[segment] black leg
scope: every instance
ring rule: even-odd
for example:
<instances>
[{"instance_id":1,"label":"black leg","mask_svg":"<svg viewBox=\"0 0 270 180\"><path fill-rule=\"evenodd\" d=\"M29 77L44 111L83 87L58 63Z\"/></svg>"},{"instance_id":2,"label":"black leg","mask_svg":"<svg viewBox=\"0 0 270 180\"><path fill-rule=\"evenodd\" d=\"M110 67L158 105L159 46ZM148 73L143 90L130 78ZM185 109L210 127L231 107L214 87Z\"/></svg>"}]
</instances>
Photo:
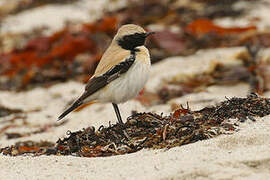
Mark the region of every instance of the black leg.
<instances>
[{"instance_id":1,"label":"black leg","mask_svg":"<svg viewBox=\"0 0 270 180\"><path fill-rule=\"evenodd\" d=\"M117 105L118 104L112 103L113 106L118 120L118 123L122 126L124 124L121 117L119 109ZM127 133L123 128L122 130L126 140L129 140L130 138Z\"/></svg>"},{"instance_id":2,"label":"black leg","mask_svg":"<svg viewBox=\"0 0 270 180\"><path fill-rule=\"evenodd\" d=\"M123 123L120 113L119 109L117 105L118 104L112 103L113 106L117 117L119 123L122 124L123 124Z\"/></svg>"}]
</instances>

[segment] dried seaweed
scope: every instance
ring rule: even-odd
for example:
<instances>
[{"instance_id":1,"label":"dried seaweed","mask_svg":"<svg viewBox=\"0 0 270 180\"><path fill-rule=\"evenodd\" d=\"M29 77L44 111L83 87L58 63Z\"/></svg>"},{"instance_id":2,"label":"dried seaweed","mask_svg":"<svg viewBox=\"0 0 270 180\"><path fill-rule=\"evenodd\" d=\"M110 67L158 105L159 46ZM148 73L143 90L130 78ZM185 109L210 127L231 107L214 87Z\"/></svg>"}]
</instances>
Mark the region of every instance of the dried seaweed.
<instances>
[{"instance_id":1,"label":"dried seaweed","mask_svg":"<svg viewBox=\"0 0 270 180\"><path fill-rule=\"evenodd\" d=\"M159 103L165 103L174 98L183 96L187 94L205 91L206 88L212 85L232 85L236 84L240 82L245 82L249 83L251 78L250 72L249 72L247 67L243 67L242 65L231 67L232 66L227 67L221 64L217 64L212 72L208 73L209 72L205 73L197 74L188 78L184 81L180 81L174 80L166 82L164 82L163 86L158 90L157 94L159 97Z\"/></svg>"},{"instance_id":2,"label":"dried seaweed","mask_svg":"<svg viewBox=\"0 0 270 180\"><path fill-rule=\"evenodd\" d=\"M8 148L2 148L0 151L5 155L10 154L8 155L15 156L25 154L35 154L39 153L41 154L45 152L49 155L50 148L54 149L54 143L53 143L46 141L37 142L29 141L25 141L23 142L17 142L15 145ZM55 153L54 151L52 154Z\"/></svg>"},{"instance_id":3,"label":"dried seaweed","mask_svg":"<svg viewBox=\"0 0 270 180\"><path fill-rule=\"evenodd\" d=\"M29 123L28 119L28 113L37 112L41 111L40 110L39 108L26 111L24 111L20 109L11 109L1 106L0 107L0 126L1 124L0 131L0 136L2 139L2 136L6 136L7 139L13 139L17 138L30 136L36 134L43 133L48 131L52 128L55 128L63 125L67 123L69 121L62 121L61 123L57 123L39 124L35 124ZM18 132L18 128L24 129L23 130L23 132ZM27 128L30 128L30 131L26 131ZM17 128L16 131L11 129L15 129L13 128Z\"/></svg>"},{"instance_id":4,"label":"dried seaweed","mask_svg":"<svg viewBox=\"0 0 270 180\"><path fill-rule=\"evenodd\" d=\"M26 153L36 155L49 155L53 154L58 155L71 155L87 157L92 157L109 156L136 152L144 148L152 148L156 149L165 148L170 148L196 142L202 140L212 138L222 134L233 133L237 128L237 124L232 118L244 123L248 119L255 121L254 117L262 117L270 114L270 99L260 97L253 93L245 98L239 98L235 97L222 102L218 105L210 107L206 107L198 111L193 111L188 108L181 107L169 116L164 116L151 113L137 113L129 117L124 125L117 124L106 127L102 126L97 130L93 127L74 132L68 132L66 138L57 140L56 144L51 143L46 147L34 142L21 142L9 147L2 148L0 152L5 155L17 156ZM123 128L128 134L130 139L126 139L123 133Z\"/></svg>"},{"instance_id":5,"label":"dried seaweed","mask_svg":"<svg viewBox=\"0 0 270 180\"><path fill-rule=\"evenodd\" d=\"M24 112L20 109L13 109L5 107L4 106L0 105L0 118L3 117L13 114L16 114Z\"/></svg>"},{"instance_id":6,"label":"dried seaweed","mask_svg":"<svg viewBox=\"0 0 270 180\"><path fill-rule=\"evenodd\" d=\"M180 2L182 1L154 0L149 0L145 1L129 1L127 7L126 7L116 12L121 15L122 23L136 23L144 25L155 23L162 22L168 25L172 24L177 23L181 25L186 24L191 21L198 18L203 18L212 19L222 17L238 17L245 14L246 10L245 8L234 8L235 4L241 1L249 1L247 0L223 0L219 1L199 0ZM115 13L114 11L110 13Z\"/></svg>"},{"instance_id":7,"label":"dried seaweed","mask_svg":"<svg viewBox=\"0 0 270 180\"><path fill-rule=\"evenodd\" d=\"M63 121L60 123L55 123L47 124L36 127L38 129L33 131L21 133L15 132L4 132L3 129L0 129L0 136L3 132L6 135L7 139L12 139L24 137L30 136L36 134L38 134L46 132L52 128L58 127L63 125L67 123L69 121ZM14 126L16 127L16 125L13 125ZM28 124L27 122L26 124ZM12 124L11 126L12 128Z\"/></svg>"},{"instance_id":8,"label":"dried seaweed","mask_svg":"<svg viewBox=\"0 0 270 180\"><path fill-rule=\"evenodd\" d=\"M184 81L174 79L170 81L164 82L160 89L159 89L157 93L159 100L154 100L158 103L165 103L171 99L176 97L180 97L187 94L203 91L208 87L212 85L233 85L242 82L246 83L250 85L249 91L252 92L257 93L261 95L269 89L269 73L268 69L269 65L269 62L262 61L261 56L258 56L258 53L263 47L258 45L254 45L246 44L247 51L245 53L241 53L238 57L242 62L242 63L238 65L228 66L221 64L216 64L213 71L199 74L189 77Z\"/></svg>"},{"instance_id":9,"label":"dried seaweed","mask_svg":"<svg viewBox=\"0 0 270 180\"><path fill-rule=\"evenodd\" d=\"M188 55L193 53L200 49L219 47L229 47L239 45L239 37L249 31L256 30L256 26L238 27L227 28L214 24L213 19L221 17L233 17L235 18L245 14L248 8L234 8L235 4L241 1L245 1L246 0L228 1L204 1L198 0L181 2L183 1L165 1L150 0L148 1L133 1L129 2L128 6L116 12L110 12L120 18L120 24L133 23L145 26L152 24L164 25L166 29L156 32L156 35L150 38L152 44L149 44L152 54L152 61L156 62L169 56L176 55ZM177 27L179 30L175 30L171 31L169 27L173 27Z\"/></svg>"}]
</instances>

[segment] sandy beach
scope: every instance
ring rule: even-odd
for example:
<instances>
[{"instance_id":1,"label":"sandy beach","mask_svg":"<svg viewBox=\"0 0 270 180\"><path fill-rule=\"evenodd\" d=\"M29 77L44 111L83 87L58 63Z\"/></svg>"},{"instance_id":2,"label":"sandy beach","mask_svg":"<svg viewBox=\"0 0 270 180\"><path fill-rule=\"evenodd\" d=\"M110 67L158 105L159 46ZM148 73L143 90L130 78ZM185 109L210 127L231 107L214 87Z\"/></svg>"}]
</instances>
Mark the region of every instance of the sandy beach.
<instances>
[{"instance_id":1,"label":"sandy beach","mask_svg":"<svg viewBox=\"0 0 270 180\"><path fill-rule=\"evenodd\" d=\"M98 157L88 158L84 157L45 155L34 157L30 155L24 155L15 157L0 155L0 179L6 180L13 179L67 179L107 179L140 179L144 180L153 179L167 180L178 179L188 180L192 179L197 180L266 180L270 179L270 115L260 118L256 117L256 122L249 120L243 123L238 123L237 131L206 140L169 149L143 149L136 153L106 157ZM19 141L49 141L54 142L66 136L67 131L77 131L90 126L98 127L102 125L109 126L109 121L115 124L116 118L111 104L94 104L85 108L81 111L72 113L65 119L66 123L60 126L50 126L55 123L60 113L66 108L67 104L78 97L84 89L84 83L69 81L64 83L58 83L47 88L39 87L26 91L19 92L9 91L0 91L0 103L9 108L17 108L27 112L27 122L31 125L25 126L21 120L14 121L15 127L5 131L22 133L35 131L41 126L48 126L47 131L20 138L8 139L4 134L0 134L0 148L12 145ZM248 51L243 47L226 47L214 49L201 50L190 56L172 56L152 65L151 75L144 90L155 94L164 83L171 81L181 82L199 74L214 72L217 65L234 67L244 62L239 58ZM56 31L63 27L65 21L78 18L81 22L94 20L103 14L96 13L94 17L89 14L89 9L93 12L102 11L108 1L103 0L92 7L93 2L89 2L83 11L80 7L85 1L81 1L75 6L64 5L59 9L54 5L46 6L39 9L30 10L17 15L12 15L5 19L5 23L0 32L4 33L9 32L27 31L35 27L44 25L53 27L47 33ZM190 110L199 110L205 107L218 104L227 98L238 97L245 97L249 92L249 84L241 82L233 85L209 85L202 91L190 93L182 96L173 98L163 104L146 106L136 99L120 105L123 120L130 116L132 111L143 112L153 112L160 114L169 115L172 111L173 104L185 104L189 102ZM45 12L51 15L51 12L68 15L51 21L39 21ZM270 26L266 20L265 7L257 6L264 9L257 15L264 19L257 24L262 30ZM259 53L265 63L270 61L270 48L265 48ZM218 19L218 23L224 25L235 25L233 19ZM110 9L125 7L124 1L116 1ZM241 20L243 25L254 14L254 10L248 15L244 16ZM28 19L36 13L39 14L37 23ZM9 24L20 20L17 28ZM262 96L270 98L270 91L266 91ZM6 124L1 123L0 128L4 128ZM0 121L9 119L5 117ZM73 14L68 14L72 10Z\"/></svg>"},{"instance_id":2,"label":"sandy beach","mask_svg":"<svg viewBox=\"0 0 270 180\"><path fill-rule=\"evenodd\" d=\"M15 157L11 157L1 156L0 171L2 176L6 179L32 179L72 179L76 178L85 179L255 179L266 179L270 178L270 168L269 170L270 156L269 150L270 144L269 138L270 126L269 116L262 118L257 118L256 122L250 121L240 124L239 131L229 135L223 135L216 138L166 150L155 150L145 149L133 154L122 155L110 157L88 158L66 156L68 157L47 156L33 157L29 156ZM75 82L68 83L56 85L48 89L39 88L23 93L16 94L8 92L1 92L0 96L3 103L11 107L20 107L29 110L39 107L45 110L41 112L28 114L31 124L43 124L54 122L57 116L61 111L63 102L76 97L83 85ZM96 104L79 112L71 114L68 118L68 123L58 128L53 128L48 132L18 139L10 140L1 139L1 147L13 144L17 141L30 140L44 140L55 141L60 137L64 137L67 130L78 130L93 125L97 127L102 124L108 125L107 119L114 120L114 115L110 104ZM185 102L189 100L191 109L199 109L210 104L214 104L225 99L225 97L239 96L247 93L247 85L243 84L238 86L230 87L209 87L207 93L201 94L192 94L171 100L171 103L176 102ZM127 117L130 113L134 109L140 112L146 111L161 111L169 113L170 104L148 108L143 107L139 102L133 100L125 104L121 105L123 116ZM213 61L218 57L218 51L209 51L207 52L201 52L213 57ZM196 103L197 98L212 99L207 103ZM153 73L159 70L161 71L160 67L168 67L158 64L153 66ZM56 93L63 92L62 89L66 89L61 98L54 99ZM28 131L24 128L18 128L17 131ZM33 102L32 99L40 99L39 103ZM186 57L186 62L192 60L192 57ZM165 61L161 64L172 63L169 61ZM229 53L228 59L232 59L231 53ZM230 52L240 52L234 49ZM76 92L72 97L70 92ZM51 118L44 118L47 114ZM81 119L80 123L75 119Z\"/></svg>"}]
</instances>

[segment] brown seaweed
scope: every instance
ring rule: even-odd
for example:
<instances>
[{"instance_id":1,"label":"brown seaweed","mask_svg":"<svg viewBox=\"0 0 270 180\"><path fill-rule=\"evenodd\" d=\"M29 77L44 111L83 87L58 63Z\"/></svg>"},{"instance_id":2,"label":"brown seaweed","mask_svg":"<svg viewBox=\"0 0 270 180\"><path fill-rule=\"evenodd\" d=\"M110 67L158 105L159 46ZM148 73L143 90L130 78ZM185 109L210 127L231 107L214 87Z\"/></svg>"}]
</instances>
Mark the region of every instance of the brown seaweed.
<instances>
[{"instance_id":1,"label":"brown seaweed","mask_svg":"<svg viewBox=\"0 0 270 180\"><path fill-rule=\"evenodd\" d=\"M181 107L173 113L168 116L164 116L152 113L137 113L129 117L124 125L116 124L107 127L101 126L96 130L93 126L79 131L73 132L69 131L64 139L60 139L55 143L49 143L45 146L42 142L21 142L11 146L0 149L1 154L14 156L23 154L42 155L71 155L87 157L92 157L109 156L136 152L144 148L152 148L156 149L165 148L170 148L187 144L193 143L198 141L215 137L221 134L231 133L238 129L236 121L232 121L232 119L242 122L249 120L255 121L255 117L262 117L270 114L270 99L260 97L253 93L244 98L240 98L234 97L226 100L215 106L210 107L206 107L198 111L192 111L189 107L185 108ZM126 139L123 130L128 133L130 139Z\"/></svg>"},{"instance_id":2,"label":"brown seaweed","mask_svg":"<svg viewBox=\"0 0 270 180\"><path fill-rule=\"evenodd\" d=\"M16 114L24 112L20 109L14 109L8 108L4 106L0 105L0 118L3 117L13 114Z\"/></svg>"}]
</instances>

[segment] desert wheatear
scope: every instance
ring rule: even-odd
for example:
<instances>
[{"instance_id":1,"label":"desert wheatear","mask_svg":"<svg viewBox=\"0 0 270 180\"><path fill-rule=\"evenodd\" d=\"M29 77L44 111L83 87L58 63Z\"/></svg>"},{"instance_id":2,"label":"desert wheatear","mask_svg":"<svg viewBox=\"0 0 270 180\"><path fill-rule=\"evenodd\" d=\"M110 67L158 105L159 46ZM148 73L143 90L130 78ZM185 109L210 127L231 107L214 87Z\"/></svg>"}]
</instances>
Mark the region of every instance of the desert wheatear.
<instances>
[{"instance_id":1,"label":"desert wheatear","mask_svg":"<svg viewBox=\"0 0 270 180\"><path fill-rule=\"evenodd\" d=\"M151 63L148 49L144 46L146 38L154 32L147 32L141 27L137 25L129 24L121 26L108 48L103 55L97 67L93 76L89 79L84 92L73 104L73 105L66 110L58 117L59 121L69 113L81 105L92 101L107 102L111 102L113 106L119 123L123 124L123 123L117 104L125 102L130 99L134 98L144 86L149 76Z\"/></svg>"}]
</instances>

